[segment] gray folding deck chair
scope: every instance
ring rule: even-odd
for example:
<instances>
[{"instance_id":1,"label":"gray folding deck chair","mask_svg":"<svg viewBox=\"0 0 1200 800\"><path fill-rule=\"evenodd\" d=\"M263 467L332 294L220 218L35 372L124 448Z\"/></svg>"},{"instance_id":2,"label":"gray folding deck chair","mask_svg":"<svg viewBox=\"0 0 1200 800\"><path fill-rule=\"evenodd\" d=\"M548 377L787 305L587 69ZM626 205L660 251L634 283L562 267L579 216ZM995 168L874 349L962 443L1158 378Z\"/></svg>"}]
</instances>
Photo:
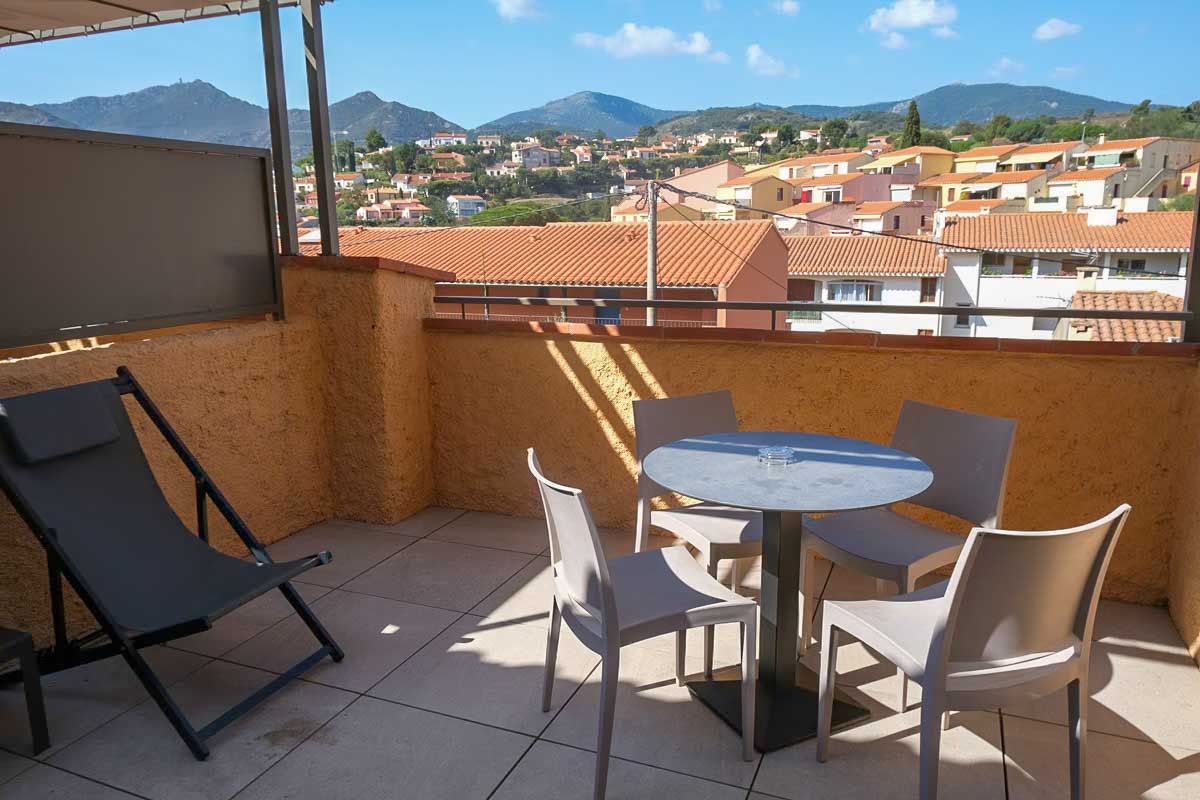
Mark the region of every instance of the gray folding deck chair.
<instances>
[{"instance_id":1,"label":"gray folding deck chair","mask_svg":"<svg viewBox=\"0 0 1200 800\"><path fill-rule=\"evenodd\" d=\"M122 366L113 378L0 400L0 482L7 496L47 552L55 640L52 647L38 654L43 675L117 655L124 658L197 759L204 760L209 754L205 741L327 656L342 661L343 652L288 581L332 559L328 551L280 564L273 561L127 369ZM210 629L216 619L275 588L281 591L321 645L316 651L203 728L196 731L138 650ZM131 393L195 478L198 537L192 534L169 505L150 469L121 398ZM208 544L207 504L211 500L246 546L254 560L244 560L218 552ZM67 639L62 590L63 575L96 619L100 629L77 639Z\"/></svg>"}]
</instances>

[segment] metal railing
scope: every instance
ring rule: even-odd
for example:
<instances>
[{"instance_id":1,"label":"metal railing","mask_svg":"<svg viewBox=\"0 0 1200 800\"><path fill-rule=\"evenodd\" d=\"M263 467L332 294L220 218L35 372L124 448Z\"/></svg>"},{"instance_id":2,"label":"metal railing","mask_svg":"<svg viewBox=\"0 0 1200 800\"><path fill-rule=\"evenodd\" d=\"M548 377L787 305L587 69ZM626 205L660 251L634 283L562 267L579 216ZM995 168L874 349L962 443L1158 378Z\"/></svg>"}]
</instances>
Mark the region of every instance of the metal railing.
<instances>
[{"instance_id":1,"label":"metal railing","mask_svg":"<svg viewBox=\"0 0 1200 800\"><path fill-rule=\"evenodd\" d=\"M906 315L1030 317L1036 319L1090 319L1145 320L1191 322L1195 315L1189 311L1150 311L1105 309L996 307L976 306L897 305L877 303L841 303L794 301L742 301L584 298L511 297L447 295L433 297L434 304L501 306L544 306L560 308L616 308L695 309L779 312L771 314L771 328L775 328L779 315L800 312L851 312ZM439 312L455 319L462 316L447 312Z\"/></svg>"},{"instance_id":2,"label":"metal railing","mask_svg":"<svg viewBox=\"0 0 1200 800\"><path fill-rule=\"evenodd\" d=\"M550 314L505 314L470 312L434 312L430 317L434 319L445 319L487 321L559 323L603 324L605 320L590 317ZM660 327L693 328L716 327L716 323L699 320L667 320L659 319L655 324ZM620 319L620 325L643 326L647 324L645 319Z\"/></svg>"}]
</instances>

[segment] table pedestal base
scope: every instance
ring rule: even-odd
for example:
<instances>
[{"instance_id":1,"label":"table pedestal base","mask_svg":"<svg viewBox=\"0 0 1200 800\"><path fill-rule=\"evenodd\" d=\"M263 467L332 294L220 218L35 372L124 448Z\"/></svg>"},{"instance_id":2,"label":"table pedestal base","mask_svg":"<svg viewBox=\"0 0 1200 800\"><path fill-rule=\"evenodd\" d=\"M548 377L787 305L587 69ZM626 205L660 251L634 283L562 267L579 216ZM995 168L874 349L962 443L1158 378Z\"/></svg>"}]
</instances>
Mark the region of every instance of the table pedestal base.
<instances>
[{"instance_id":1,"label":"table pedestal base","mask_svg":"<svg viewBox=\"0 0 1200 800\"><path fill-rule=\"evenodd\" d=\"M760 682L757 686L755 748L761 752L771 752L817 736L818 696L816 692L802 687L782 688L769 688ZM741 681L726 681L689 682L688 691L735 730L741 733ZM832 729L836 730L868 717L871 712L846 700L835 698L832 715Z\"/></svg>"}]
</instances>

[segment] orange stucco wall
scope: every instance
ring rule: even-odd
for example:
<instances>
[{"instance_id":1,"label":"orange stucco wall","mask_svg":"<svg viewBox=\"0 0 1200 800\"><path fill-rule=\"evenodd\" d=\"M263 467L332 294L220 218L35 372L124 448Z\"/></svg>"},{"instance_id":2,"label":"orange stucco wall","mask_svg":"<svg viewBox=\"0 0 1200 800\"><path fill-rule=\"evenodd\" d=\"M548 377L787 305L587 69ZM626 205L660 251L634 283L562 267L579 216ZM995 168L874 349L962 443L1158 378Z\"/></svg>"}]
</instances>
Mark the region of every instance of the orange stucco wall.
<instances>
[{"instance_id":1,"label":"orange stucco wall","mask_svg":"<svg viewBox=\"0 0 1200 800\"><path fill-rule=\"evenodd\" d=\"M1197 382L1195 359L966 352L617 337L572 337L542 334L430 330L429 355L432 369L436 491L440 504L536 516L541 510L524 466L524 448L534 446L545 468L558 480L585 489L599 525L632 528L635 506L632 399L731 388L743 428L808 430L887 442L903 399L911 398L981 413L1012 417L1019 421L1005 517L1006 526L1031 529L1069 526L1097 517L1126 500L1134 507L1105 588L1107 595L1152 604L1167 599L1169 551L1178 532L1191 521L1177 513L1186 488L1178 479L1190 466L1195 444L1179 432ZM1138 412L1153 397L1153 413Z\"/></svg>"},{"instance_id":2,"label":"orange stucco wall","mask_svg":"<svg viewBox=\"0 0 1200 800\"><path fill-rule=\"evenodd\" d=\"M395 523L433 501L429 386L422 323L432 309L433 277L380 268L378 259L291 259L284 269L286 321L233 324L223 328L158 335L97 348L0 361L0 397L113 376L118 365L128 365L257 536L267 544L331 516ZM30 631L45 643L50 629L44 553L9 504L0 496L0 624ZM185 523L195 522L193 480L135 404L128 400L136 431L167 497ZM239 555L244 548L214 509L209 513L213 545ZM90 616L75 597L68 596L71 632L93 628Z\"/></svg>"}]
</instances>

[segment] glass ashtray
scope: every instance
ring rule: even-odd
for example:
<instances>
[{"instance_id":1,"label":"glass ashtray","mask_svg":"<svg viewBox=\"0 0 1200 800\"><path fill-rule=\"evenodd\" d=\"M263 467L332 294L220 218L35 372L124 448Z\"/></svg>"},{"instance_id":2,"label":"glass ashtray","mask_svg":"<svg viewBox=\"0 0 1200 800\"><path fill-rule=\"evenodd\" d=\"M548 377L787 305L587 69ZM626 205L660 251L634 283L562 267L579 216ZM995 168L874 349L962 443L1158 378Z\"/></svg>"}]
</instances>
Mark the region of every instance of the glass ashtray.
<instances>
[{"instance_id":1,"label":"glass ashtray","mask_svg":"<svg viewBox=\"0 0 1200 800\"><path fill-rule=\"evenodd\" d=\"M770 466L782 466L792 463L795 459L795 452L794 448L785 446L767 446L758 449L758 461L763 464Z\"/></svg>"}]
</instances>

